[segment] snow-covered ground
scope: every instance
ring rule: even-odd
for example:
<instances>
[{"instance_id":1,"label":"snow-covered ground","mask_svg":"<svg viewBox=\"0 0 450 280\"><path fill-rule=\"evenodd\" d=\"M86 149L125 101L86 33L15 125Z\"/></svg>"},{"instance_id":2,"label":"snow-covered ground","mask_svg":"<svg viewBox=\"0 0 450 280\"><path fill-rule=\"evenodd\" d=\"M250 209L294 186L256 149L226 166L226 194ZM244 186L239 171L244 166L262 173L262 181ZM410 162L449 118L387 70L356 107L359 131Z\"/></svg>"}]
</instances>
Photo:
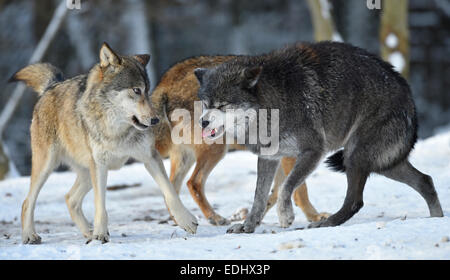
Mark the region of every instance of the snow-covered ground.
<instances>
[{"instance_id":1,"label":"snow-covered ground","mask_svg":"<svg viewBox=\"0 0 450 280\"><path fill-rule=\"evenodd\" d=\"M271 210L260 227L252 234L226 234L227 226L212 226L206 221L185 186L181 193L182 202L199 218L198 234L191 235L167 221L168 213L157 185L141 164L130 165L109 174L108 185L137 184L142 185L107 192L107 204L111 242L103 245L95 242L85 245L85 240L72 222L65 204L64 195L70 188L76 176L70 172L52 174L40 194L35 212L36 228L43 241L41 245L21 245L20 218L21 204L28 191L29 177L14 178L0 182L0 259L226 259L450 259L450 145L450 131L418 143L410 158L413 164L423 172L432 176L446 217L440 218L430 218L426 203L417 193L407 186L376 175L370 176L364 194L365 206L350 220L339 227L298 230L309 224L300 209L296 208L296 220L288 230L279 228L275 209ZM227 155L212 172L206 186L207 197L220 214L228 218L240 207L251 207L256 180L256 157L248 152L235 152ZM341 207L346 190L345 175L328 171L323 164L307 180L311 202L320 211L335 212ZM92 221L94 211L92 191L85 199L84 210L87 217ZM170 162L164 161L168 170Z\"/></svg>"}]
</instances>

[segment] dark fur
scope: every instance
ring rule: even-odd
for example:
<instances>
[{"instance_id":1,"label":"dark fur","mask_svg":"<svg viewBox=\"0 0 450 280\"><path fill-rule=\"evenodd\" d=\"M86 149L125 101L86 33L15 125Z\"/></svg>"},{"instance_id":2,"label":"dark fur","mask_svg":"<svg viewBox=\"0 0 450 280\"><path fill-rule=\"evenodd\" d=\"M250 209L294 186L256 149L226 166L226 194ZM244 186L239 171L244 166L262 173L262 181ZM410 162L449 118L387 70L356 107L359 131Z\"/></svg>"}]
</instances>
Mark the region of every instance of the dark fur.
<instances>
[{"instance_id":1,"label":"dark fur","mask_svg":"<svg viewBox=\"0 0 450 280\"><path fill-rule=\"evenodd\" d=\"M246 56L238 57L212 69L197 69L196 73L200 82L199 97L209 105L209 109L216 108L219 103L227 109L279 109L280 148L276 156L264 156L269 161L277 161L281 157L296 154L299 158L280 192L278 207L281 225L288 226L294 218L290 199L293 189L308 176L326 153L343 148L328 159L334 168L340 171L345 170L349 181L349 191L343 208L324 222L320 222L314 226L338 225L346 221L362 207L362 194L366 178L373 172L384 174L397 170L390 177L400 181L405 173L414 174L414 182L408 182L426 198L432 216L442 216L442 211L432 184L422 184L418 187L416 183L425 181L422 174L409 165L407 158L417 139L417 120L415 107L410 89L405 79L386 62L362 49L344 43L328 42L297 44L259 56ZM262 145L248 145L249 149L260 155ZM244 231L254 228L254 223L246 221ZM262 173L258 172L258 176L274 176L270 172ZM257 191L267 187L257 185ZM235 227L238 232L243 229Z\"/></svg>"},{"instance_id":2,"label":"dark fur","mask_svg":"<svg viewBox=\"0 0 450 280\"><path fill-rule=\"evenodd\" d=\"M343 150L340 150L327 158L327 159L325 162L329 168L330 168L334 171L339 172L345 172L344 159L344 155Z\"/></svg>"}]
</instances>

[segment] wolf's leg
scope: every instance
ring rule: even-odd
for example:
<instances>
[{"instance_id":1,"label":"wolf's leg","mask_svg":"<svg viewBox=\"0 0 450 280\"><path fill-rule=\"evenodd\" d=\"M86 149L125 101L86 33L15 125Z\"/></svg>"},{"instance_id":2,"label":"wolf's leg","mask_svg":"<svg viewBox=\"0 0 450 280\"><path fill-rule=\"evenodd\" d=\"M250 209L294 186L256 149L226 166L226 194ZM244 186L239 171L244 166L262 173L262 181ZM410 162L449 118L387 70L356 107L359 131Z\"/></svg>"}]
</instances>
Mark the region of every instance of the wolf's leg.
<instances>
[{"instance_id":1,"label":"wolf's leg","mask_svg":"<svg viewBox=\"0 0 450 280\"><path fill-rule=\"evenodd\" d=\"M36 233L34 225L34 211L38 195L43 185L57 164L57 159L56 152L50 147L46 149L42 147L33 147L31 180L29 192L22 205L22 212L21 216L22 226L22 242L25 244L39 244L41 240L40 236Z\"/></svg>"},{"instance_id":2,"label":"wolf's leg","mask_svg":"<svg viewBox=\"0 0 450 280\"><path fill-rule=\"evenodd\" d=\"M109 242L108 221L105 199L106 194L107 176L108 171L106 165L99 162L94 162L92 161L89 168L92 184L94 191L95 212L94 221L94 229L92 237L88 239L88 243L92 240L98 240L104 243Z\"/></svg>"},{"instance_id":3,"label":"wolf's leg","mask_svg":"<svg viewBox=\"0 0 450 280\"><path fill-rule=\"evenodd\" d=\"M156 151L152 151L152 155L147 158L141 158L144 162L145 167L154 179L160 188L164 196L166 204L170 212L173 216L177 224L185 230L191 233L195 233L198 225L196 218L188 211L182 203L175 189L172 184L171 184L166 172L161 158L158 152Z\"/></svg>"},{"instance_id":4,"label":"wolf's leg","mask_svg":"<svg viewBox=\"0 0 450 280\"><path fill-rule=\"evenodd\" d=\"M412 166L408 160L406 160L401 163L388 170L379 173L389 178L406 184L410 186L420 194L425 200L428 206L431 217L443 217L443 212L435 189L432 178L427 175L422 173Z\"/></svg>"},{"instance_id":5,"label":"wolf's leg","mask_svg":"<svg viewBox=\"0 0 450 280\"><path fill-rule=\"evenodd\" d=\"M179 193L184 178L189 170L195 162L195 156L185 149L182 148L181 145L173 145L173 149L170 151L171 171L170 176L170 180L174 187L177 193Z\"/></svg>"},{"instance_id":6,"label":"wolf's leg","mask_svg":"<svg viewBox=\"0 0 450 280\"><path fill-rule=\"evenodd\" d=\"M339 225L345 222L349 219L360 210L363 206L363 192L366 181L368 177L369 173L355 166L346 166L347 181L348 185L346 196L343 205L339 211L329 217L325 220L320 221L313 223L308 226L311 228L320 227L335 226Z\"/></svg>"},{"instance_id":7,"label":"wolf's leg","mask_svg":"<svg viewBox=\"0 0 450 280\"><path fill-rule=\"evenodd\" d=\"M289 227L295 219L291 200L292 194L295 188L304 182L308 175L314 170L317 165L323 154L321 150L306 149L297 160L293 168L289 174L282 187L279 193L277 204L277 210L281 228L282 227Z\"/></svg>"},{"instance_id":8,"label":"wolf's leg","mask_svg":"<svg viewBox=\"0 0 450 280\"><path fill-rule=\"evenodd\" d=\"M326 212L322 212L318 213L316 209L314 207L309 200L306 182L301 185L295 190L293 195L294 201L294 202L302 211L305 215L307 219L309 222L313 222L323 220L329 217L331 214Z\"/></svg>"},{"instance_id":9,"label":"wolf's leg","mask_svg":"<svg viewBox=\"0 0 450 280\"><path fill-rule=\"evenodd\" d=\"M275 175L273 186L270 196L267 203L266 209L264 213L264 214L263 218L267 213L276 203L278 196L279 188L284 181L286 177L283 171L281 166L279 166Z\"/></svg>"},{"instance_id":10,"label":"wolf's leg","mask_svg":"<svg viewBox=\"0 0 450 280\"><path fill-rule=\"evenodd\" d=\"M82 203L85 196L90 190L92 186L90 181L89 172L88 170L77 170L77 178L75 183L69 192L65 196L66 203L70 214L72 219L86 238L91 238L92 234L89 224L84 215L82 209Z\"/></svg>"},{"instance_id":11,"label":"wolf's leg","mask_svg":"<svg viewBox=\"0 0 450 280\"><path fill-rule=\"evenodd\" d=\"M294 192L293 196L295 204L302 210L306 217L308 221L312 222L315 221L319 221L328 218L331 214L324 212L318 213L314 207L309 200L308 194L307 187L306 183L301 184ZM294 166L297 158L283 158L281 162L282 167L286 176L288 175Z\"/></svg>"},{"instance_id":12,"label":"wolf's leg","mask_svg":"<svg viewBox=\"0 0 450 280\"><path fill-rule=\"evenodd\" d=\"M267 204L270 188L280 161L265 159L259 156L258 160L257 173L257 182L254 200L251 211L247 216L243 224L236 224L230 227L227 231L227 233L253 233L257 225L259 225L263 217L265 209Z\"/></svg>"},{"instance_id":13,"label":"wolf's leg","mask_svg":"<svg viewBox=\"0 0 450 280\"><path fill-rule=\"evenodd\" d=\"M217 164L223 157L226 151L225 145L211 145L209 150L202 149L201 152L197 152L197 162L194 170L187 184L191 195L200 208L202 212L211 225L222 225L229 224L228 220L217 214L209 203L205 195L204 189L205 183L210 173Z\"/></svg>"}]
</instances>

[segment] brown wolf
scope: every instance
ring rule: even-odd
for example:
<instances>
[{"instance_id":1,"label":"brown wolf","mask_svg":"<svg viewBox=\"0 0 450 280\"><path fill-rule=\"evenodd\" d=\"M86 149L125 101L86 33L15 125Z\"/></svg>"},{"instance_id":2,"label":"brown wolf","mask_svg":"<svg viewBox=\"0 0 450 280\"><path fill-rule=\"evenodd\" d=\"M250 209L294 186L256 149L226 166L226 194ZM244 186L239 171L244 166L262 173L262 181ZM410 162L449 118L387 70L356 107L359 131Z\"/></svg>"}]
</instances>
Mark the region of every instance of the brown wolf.
<instances>
[{"instance_id":1,"label":"brown wolf","mask_svg":"<svg viewBox=\"0 0 450 280\"><path fill-rule=\"evenodd\" d=\"M198 120L194 120L194 101L199 100L197 96L199 84L193 70L202 67L213 67L231 59L236 56L201 56L187 59L176 64L165 73L152 93L152 100L159 117L162 121L160 125L156 126L156 148L163 157L170 157L171 164L170 179L178 193L184 178L192 165L196 162L195 168L187 183L189 191L205 216L212 225L227 225L229 221L216 213L207 200L204 193L204 186L209 174L216 165L224 156L229 149L244 149L244 146L219 144L193 144L193 134L194 125L198 126ZM190 111L191 116L192 144L173 144L171 137L171 128L180 124L175 121L170 121L172 112L179 107ZM306 184L302 184L294 194L294 201L302 210L309 221L317 221L327 217L328 213L318 213L309 201ZM284 158L282 162L283 172L280 167L275 178L273 191L267 205L266 212L274 205L277 199L278 188L292 168L295 162L296 158Z\"/></svg>"},{"instance_id":2,"label":"brown wolf","mask_svg":"<svg viewBox=\"0 0 450 280\"><path fill-rule=\"evenodd\" d=\"M88 73L64 81L60 71L52 65L42 63L34 64L21 69L12 77L11 81L23 81L37 92L40 98L35 107L31 127L32 169L30 189L22 207L22 235L23 243L40 243L41 239L36 233L34 226L34 208L39 191L54 168L61 163L68 164L77 174L76 182L66 196L66 202L72 218L88 241L95 239L103 243L109 241L105 203L105 194L108 169L119 169L131 157L143 162L163 192L166 203L177 224L189 232L196 232L197 219L183 206L167 176L161 159L154 147L154 132L148 128L160 122L149 100L149 82L145 67L149 60L150 55L118 56L105 42L100 51L100 63L95 65ZM92 233L88 222L82 212L82 200L92 186L94 190L95 208L94 228Z\"/></svg>"}]
</instances>

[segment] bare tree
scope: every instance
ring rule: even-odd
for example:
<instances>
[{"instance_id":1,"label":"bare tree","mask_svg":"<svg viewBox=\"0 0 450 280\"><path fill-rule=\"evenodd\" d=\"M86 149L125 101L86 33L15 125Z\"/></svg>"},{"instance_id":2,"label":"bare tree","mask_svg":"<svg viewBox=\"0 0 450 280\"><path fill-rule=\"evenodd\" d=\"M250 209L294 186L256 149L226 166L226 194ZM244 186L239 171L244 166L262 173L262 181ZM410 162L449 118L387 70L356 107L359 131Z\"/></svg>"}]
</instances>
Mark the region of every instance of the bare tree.
<instances>
[{"instance_id":1,"label":"bare tree","mask_svg":"<svg viewBox=\"0 0 450 280\"><path fill-rule=\"evenodd\" d=\"M331 11L332 9L331 3L327 0L308 0L308 5L310 12L314 29L314 37L316 41L330 40L339 41L343 41L340 35L336 30Z\"/></svg>"},{"instance_id":2,"label":"bare tree","mask_svg":"<svg viewBox=\"0 0 450 280\"><path fill-rule=\"evenodd\" d=\"M408 15L408 0L397 0L395 1L383 1L382 6L381 24L380 31L381 54L382 58L391 63L405 78L409 78L409 38Z\"/></svg>"},{"instance_id":3,"label":"bare tree","mask_svg":"<svg viewBox=\"0 0 450 280\"><path fill-rule=\"evenodd\" d=\"M77 57L82 69L87 70L96 62L97 58L92 51L91 45L91 41L89 35L85 30L87 25L82 14L82 10L74 10L71 14L67 16L66 27L68 31L70 41L75 49ZM84 5L88 5L92 3L84 3Z\"/></svg>"},{"instance_id":4,"label":"bare tree","mask_svg":"<svg viewBox=\"0 0 450 280\"><path fill-rule=\"evenodd\" d=\"M61 1L54 13L52 18L43 36L39 42L29 61L29 64L35 63L41 60L59 29L67 13L66 1ZM18 84L3 109L0 115L0 137L1 139L7 125L19 103L22 97L26 87L22 84ZM5 177L9 171L9 159L4 151L2 142L0 142L0 180L5 178Z\"/></svg>"},{"instance_id":5,"label":"bare tree","mask_svg":"<svg viewBox=\"0 0 450 280\"><path fill-rule=\"evenodd\" d=\"M147 14L146 3L142 0L127 0L126 2L128 7L124 12L124 17L128 20L127 25L127 29L129 32L129 38L132 38L128 47L129 51L135 53L146 53L151 55L150 61L147 67L149 78L151 83L151 87L155 87L157 80L156 76L155 53L155 45L153 41L154 37L151 35L152 30L149 25Z\"/></svg>"}]
</instances>

